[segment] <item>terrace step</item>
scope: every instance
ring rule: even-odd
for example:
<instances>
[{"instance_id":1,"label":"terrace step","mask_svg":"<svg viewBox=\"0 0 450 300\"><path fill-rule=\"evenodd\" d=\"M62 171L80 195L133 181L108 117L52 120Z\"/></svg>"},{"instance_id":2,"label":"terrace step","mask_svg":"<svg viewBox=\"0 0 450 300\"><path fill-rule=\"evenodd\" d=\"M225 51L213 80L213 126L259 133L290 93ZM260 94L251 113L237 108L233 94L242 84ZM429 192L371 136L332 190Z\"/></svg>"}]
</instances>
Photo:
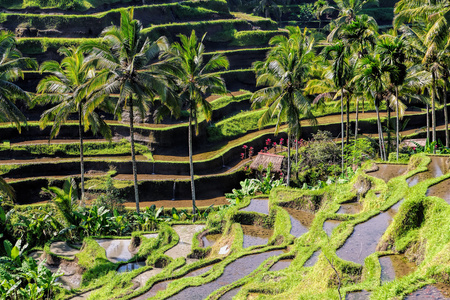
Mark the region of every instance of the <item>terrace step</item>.
<instances>
[{"instance_id":1,"label":"terrace step","mask_svg":"<svg viewBox=\"0 0 450 300\"><path fill-rule=\"evenodd\" d=\"M111 25L120 25L120 9L114 9L105 12L94 14L37 14L14 12L16 13L2 13L2 17L6 20L1 24L3 28L10 31L15 32L17 37L60 37L72 38L76 37L85 38L95 38L99 36L103 29ZM226 5L218 6L216 1L204 1L200 7L197 2L189 1L184 2L134 6L134 18L140 21L145 28L154 25L189 22L204 21L222 19L229 19L233 18Z\"/></svg>"}]
</instances>

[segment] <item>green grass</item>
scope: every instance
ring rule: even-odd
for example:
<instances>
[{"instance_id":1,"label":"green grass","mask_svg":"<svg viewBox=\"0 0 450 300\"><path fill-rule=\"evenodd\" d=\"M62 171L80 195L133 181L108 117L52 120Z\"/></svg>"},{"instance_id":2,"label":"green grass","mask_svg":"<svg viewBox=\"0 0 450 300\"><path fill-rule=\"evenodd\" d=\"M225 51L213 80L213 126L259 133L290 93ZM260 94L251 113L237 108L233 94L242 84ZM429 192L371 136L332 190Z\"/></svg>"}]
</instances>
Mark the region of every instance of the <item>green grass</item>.
<instances>
[{"instance_id":1,"label":"green grass","mask_svg":"<svg viewBox=\"0 0 450 300\"><path fill-rule=\"evenodd\" d=\"M78 143L70 144L51 144L17 145L11 146L5 143L0 146L0 154L5 153L10 153L14 155L21 153L28 155L63 156L80 156L80 147ZM124 139L119 142L83 142L84 154L86 156L106 156L127 155L131 155L130 143ZM141 144L135 144L135 150L137 154L150 154L149 158L152 155L147 147Z\"/></svg>"}]
</instances>

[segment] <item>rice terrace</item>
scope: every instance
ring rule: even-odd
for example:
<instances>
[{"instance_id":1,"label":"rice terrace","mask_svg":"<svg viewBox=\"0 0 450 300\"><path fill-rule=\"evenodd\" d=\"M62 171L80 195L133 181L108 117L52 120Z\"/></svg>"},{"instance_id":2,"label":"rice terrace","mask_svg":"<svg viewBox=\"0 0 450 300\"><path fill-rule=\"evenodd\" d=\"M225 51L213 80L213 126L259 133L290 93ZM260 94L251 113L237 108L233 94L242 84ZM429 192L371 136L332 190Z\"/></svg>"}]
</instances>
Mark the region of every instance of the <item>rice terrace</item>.
<instances>
[{"instance_id":1,"label":"rice terrace","mask_svg":"<svg viewBox=\"0 0 450 300\"><path fill-rule=\"evenodd\" d=\"M450 1L359 0L0 0L0 299L56 299L60 300L221 299L450 299L450 155L447 98L450 85Z\"/></svg>"}]
</instances>

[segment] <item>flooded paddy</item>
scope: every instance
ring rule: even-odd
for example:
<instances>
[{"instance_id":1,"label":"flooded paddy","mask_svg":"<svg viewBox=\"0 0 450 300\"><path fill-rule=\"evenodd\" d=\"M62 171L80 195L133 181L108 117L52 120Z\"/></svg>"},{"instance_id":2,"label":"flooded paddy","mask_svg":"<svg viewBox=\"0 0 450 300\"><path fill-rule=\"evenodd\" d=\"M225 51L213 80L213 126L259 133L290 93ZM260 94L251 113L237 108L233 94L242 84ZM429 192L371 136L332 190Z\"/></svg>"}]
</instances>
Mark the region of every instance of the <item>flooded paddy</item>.
<instances>
[{"instance_id":1,"label":"flooded paddy","mask_svg":"<svg viewBox=\"0 0 450 300\"><path fill-rule=\"evenodd\" d=\"M381 280L383 283L386 282L392 281L392 280L401 278L415 271L416 265L408 260L404 255L389 255L378 258L381 266Z\"/></svg>"},{"instance_id":2,"label":"flooded paddy","mask_svg":"<svg viewBox=\"0 0 450 300\"><path fill-rule=\"evenodd\" d=\"M145 300L151 297L153 297L160 291L166 290L167 286L174 280L167 280L154 284L151 289L142 295L135 298L132 299L134 300ZM183 278L199 276L211 270L212 266L213 265L205 267L193 271L184 276Z\"/></svg>"},{"instance_id":3,"label":"flooded paddy","mask_svg":"<svg viewBox=\"0 0 450 300\"><path fill-rule=\"evenodd\" d=\"M77 254L81 251L80 250L72 247L65 242L59 241L57 242L53 242L50 246L50 252L57 255L72 258L74 258L76 254Z\"/></svg>"},{"instance_id":4,"label":"flooded paddy","mask_svg":"<svg viewBox=\"0 0 450 300\"><path fill-rule=\"evenodd\" d=\"M251 199L250 205L244 208L240 209L241 211L256 212L265 214L269 214L269 199Z\"/></svg>"},{"instance_id":5,"label":"flooded paddy","mask_svg":"<svg viewBox=\"0 0 450 300\"><path fill-rule=\"evenodd\" d=\"M202 237L203 245L204 248L208 247L212 247L215 243L222 235L223 234L207 234Z\"/></svg>"},{"instance_id":6,"label":"flooded paddy","mask_svg":"<svg viewBox=\"0 0 450 300\"><path fill-rule=\"evenodd\" d=\"M277 271L285 269L289 267L293 260L294 259L282 259L284 260L280 260L272 266L269 270L270 271Z\"/></svg>"},{"instance_id":7,"label":"flooded paddy","mask_svg":"<svg viewBox=\"0 0 450 300\"><path fill-rule=\"evenodd\" d=\"M355 262L355 263L364 264L364 259L375 251L378 242L391 222L392 218L388 213L380 213L363 223L356 225L352 234L346 241L343 246L336 251L336 254L342 259Z\"/></svg>"},{"instance_id":8,"label":"flooded paddy","mask_svg":"<svg viewBox=\"0 0 450 300\"><path fill-rule=\"evenodd\" d=\"M434 156L436 157L431 157L431 161L429 165L427 166L428 170L424 172L419 173L407 179L407 184L408 182L409 187L411 187L422 181L432 178L436 178L441 176L445 174L449 171L449 164L448 162L449 158L447 157L438 157Z\"/></svg>"},{"instance_id":9,"label":"flooded paddy","mask_svg":"<svg viewBox=\"0 0 450 300\"><path fill-rule=\"evenodd\" d=\"M260 245L266 245L273 234L273 230L269 229L266 229L259 226L249 225L241 225L243 230L243 248Z\"/></svg>"},{"instance_id":10,"label":"flooded paddy","mask_svg":"<svg viewBox=\"0 0 450 300\"><path fill-rule=\"evenodd\" d=\"M326 220L323 225L323 229L329 237L331 237L332 231L342 222L337 220L333 220L329 219L331 220Z\"/></svg>"},{"instance_id":11,"label":"flooded paddy","mask_svg":"<svg viewBox=\"0 0 450 300\"><path fill-rule=\"evenodd\" d=\"M309 259L305 262L303 266L306 267L311 267L315 265L321 252L321 250L318 250L314 252Z\"/></svg>"},{"instance_id":12,"label":"flooded paddy","mask_svg":"<svg viewBox=\"0 0 450 300\"><path fill-rule=\"evenodd\" d=\"M178 235L180 239L177 245L165 252L165 254L173 258L183 257L187 257L191 253L192 241L194 234L205 229L205 225L174 225L172 227Z\"/></svg>"},{"instance_id":13,"label":"flooded paddy","mask_svg":"<svg viewBox=\"0 0 450 300\"><path fill-rule=\"evenodd\" d=\"M146 266L145 262L143 261L141 262L134 262L125 264L120 266L117 270L118 273L129 272L140 268Z\"/></svg>"},{"instance_id":14,"label":"flooded paddy","mask_svg":"<svg viewBox=\"0 0 450 300\"><path fill-rule=\"evenodd\" d=\"M225 267L223 274L220 277L213 281L200 286L186 288L179 293L169 298L173 300L183 300L188 299L192 300L201 299L205 299L210 294L216 290L248 275L260 265L265 260L270 257L279 255L284 252L280 250L267 252L245 256L236 260Z\"/></svg>"},{"instance_id":15,"label":"flooded paddy","mask_svg":"<svg viewBox=\"0 0 450 300\"><path fill-rule=\"evenodd\" d=\"M366 291L363 290L363 291L347 293L345 299L348 300L368 300L370 297L370 292Z\"/></svg>"},{"instance_id":16,"label":"flooded paddy","mask_svg":"<svg viewBox=\"0 0 450 300\"><path fill-rule=\"evenodd\" d=\"M242 287L238 287L236 288L235 288L227 292L218 299L223 300L232 300L232 298L236 295L237 295L241 288Z\"/></svg>"},{"instance_id":17,"label":"flooded paddy","mask_svg":"<svg viewBox=\"0 0 450 300\"><path fill-rule=\"evenodd\" d=\"M363 205L359 202L353 202L349 203L345 203L341 204L339 210L335 213L340 214L356 214L360 213L363 209Z\"/></svg>"},{"instance_id":18,"label":"flooded paddy","mask_svg":"<svg viewBox=\"0 0 450 300\"><path fill-rule=\"evenodd\" d=\"M407 170L407 165L385 164L378 164L376 165L380 168L378 170L373 172L369 172L368 175L381 179L387 182L393 178L397 177L404 174Z\"/></svg>"},{"instance_id":19,"label":"flooded paddy","mask_svg":"<svg viewBox=\"0 0 450 300\"><path fill-rule=\"evenodd\" d=\"M307 232L308 232L309 228L311 224L314 219L315 215L311 213L305 211L299 210L292 208L284 208L289 214L290 219L291 223L291 229L290 233L295 237L299 237Z\"/></svg>"},{"instance_id":20,"label":"flooded paddy","mask_svg":"<svg viewBox=\"0 0 450 300\"><path fill-rule=\"evenodd\" d=\"M448 179L441 182L430 187L427 191L426 195L429 196L434 196L439 197L446 201L446 202L450 204L450 188L449 190L450 184L450 179Z\"/></svg>"},{"instance_id":21,"label":"flooded paddy","mask_svg":"<svg viewBox=\"0 0 450 300\"><path fill-rule=\"evenodd\" d=\"M427 285L424 287L412 293L403 299L408 300L417 300L428 299L437 300L450 299L449 287L442 284L438 284L434 285Z\"/></svg>"},{"instance_id":22,"label":"flooded paddy","mask_svg":"<svg viewBox=\"0 0 450 300\"><path fill-rule=\"evenodd\" d=\"M99 245L105 249L107 258L112 262L116 263L118 262L122 262L130 260L134 256L129 250L129 248L131 241L130 239L97 239L96 241Z\"/></svg>"}]
</instances>

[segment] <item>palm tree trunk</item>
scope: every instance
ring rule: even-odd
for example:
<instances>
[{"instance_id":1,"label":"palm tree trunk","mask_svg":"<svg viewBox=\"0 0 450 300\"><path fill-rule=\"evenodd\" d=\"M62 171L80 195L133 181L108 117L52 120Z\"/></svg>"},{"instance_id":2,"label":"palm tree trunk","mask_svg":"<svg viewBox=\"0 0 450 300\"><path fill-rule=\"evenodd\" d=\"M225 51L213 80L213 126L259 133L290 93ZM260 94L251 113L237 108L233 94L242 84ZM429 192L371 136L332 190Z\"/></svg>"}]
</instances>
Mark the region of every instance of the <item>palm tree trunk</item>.
<instances>
[{"instance_id":1,"label":"palm tree trunk","mask_svg":"<svg viewBox=\"0 0 450 300\"><path fill-rule=\"evenodd\" d=\"M341 157L341 162L342 174L344 171L344 118L343 113L344 109L343 104L343 88L341 88L341 153L342 159Z\"/></svg>"},{"instance_id":2,"label":"palm tree trunk","mask_svg":"<svg viewBox=\"0 0 450 300\"><path fill-rule=\"evenodd\" d=\"M350 98L348 95L347 99L346 108L346 142L347 146L349 144L350 130L350 120L349 116L350 110Z\"/></svg>"},{"instance_id":3,"label":"palm tree trunk","mask_svg":"<svg viewBox=\"0 0 450 300\"><path fill-rule=\"evenodd\" d=\"M432 96L432 142L435 142L436 140L436 113L435 108L436 90L436 84L435 75L433 71L432 74L432 89L433 87ZM433 153L435 154L436 153L435 146L433 149Z\"/></svg>"},{"instance_id":4,"label":"palm tree trunk","mask_svg":"<svg viewBox=\"0 0 450 300\"><path fill-rule=\"evenodd\" d=\"M290 147L291 149L290 140L290 135L288 135L288 139L287 143L288 147L288 159L287 176L287 183L286 181L288 188L290 184L291 167L291 162Z\"/></svg>"},{"instance_id":5,"label":"palm tree trunk","mask_svg":"<svg viewBox=\"0 0 450 300\"><path fill-rule=\"evenodd\" d=\"M134 183L134 191L135 195L136 209L137 213L139 213L139 195L138 190L137 173L137 169L135 155L134 134L134 116L133 99L134 98L130 97L129 101L129 105L130 113L129 111L130 125L130 138L131 148L132 164Z\"/></svg>"},{"instance_id":6,"label":"palm tree trunk","mask_svg":"<svg viewBox=\"0 0 450 300\"><path fill-rule=\"evenodd\" d=\"M295 141L296 139L296 167L298 167L298 149L299 137L298 128L297 130L296 137Z\"/></svg>"},{"instance_id":7,"label":"palm tree trunk","mask_svg":"<svg viewBox=\"0 0 450 300\"><path fill-rule=\"evenodd\" d=\"M449 146L449 142L450 136L449 138L448 123L448 119L447 100L447 83L448 85L447 78L444 83L443 97L444 107L444 112L445 130L446 145L447 149Z\"/></svg>"},{"instance_id":8,"label":"palm tree trunk","mask_svg":"<svg viewBox=\"0 0 450 300\"><path fill-rule=\"evenodd\" d=\"M190 172L191 184L192 201L193 207L194 222L195 222L196 206L195 202L196 198L195 193L194 169L193 162L192 139L192 109L191 107L189 114L189 120L188 137L189 157Z\"/></svg>"},{"instance_id":9,"label":"palm tree trunk","mask_svg":"<svg viewBox=\"0 0 450 300\"><path fill-rule=\"evenodd\" d=\"M356 100L356 108L355 125L355 142L356 142L358 134L358 126L359 110L358 112L359 108L359 102L357 98Z\"/></svg>"},{"instance_id":10,"label":"palm tree trunk","mask_svg":"<svg viewBox=\"0 0 450 300\"><path fill-rule=\"evenodd\" d=\"M399 105L398 92L398 88L396 85L395 89L396 97L396 158L398 162L399 156Z\"/></svg>"},{"instance_id":11,"label":"palm tree trunk","mask_svg":"<svg viewBox=\"0 0 450 300\"><path fill-rule=\"evenodd\" d=\"M387 118L386 122L387 136L387 141L388 139L387 146L387 153L388 155L391 151L391 138L390 123L391 113L390 106L387 100L386 99L387 111Z\"/></svg>"},{"instance_id":12,"label":"palm tree trunk","mask_svg":"<svg viewBox=\"0 0 450 300\"><path fill-rule=\"evenodd\" d=\"M385 160L384 151L383 152L384 146L384 142L381 124L379 113L379 109L377 104L375 104L375 106L377 117L377 123L379 139L380 155L382 160Z\"/></svg>"},{"instance_id":13,"label":"palm tree trunk","mask_svg":"<svg viewBox=\"0 0 450 300\"><path fill-rule=\"evenodd\" d=\"M80 150L80 162L81 182L81 203L83 207L84 205L85 194L84 175L85 171L84 170L84 158L83 147L84 149L83 143L82 114L82 107L80 104L79 111L79 130Z\"/></svg>"},{"instance_id":14,"label":"palm tree trunk","mask_svg":"<svg viewBox=\"0 0 450 300\"><path fill-rule=\"evenodd\" d=\"M426 107L426 118L427 136L426 134L427 138L427 142L431 141L430 140L430 128L429 111L429 105L427 102Z\"/></svg>"}]
</instances>

